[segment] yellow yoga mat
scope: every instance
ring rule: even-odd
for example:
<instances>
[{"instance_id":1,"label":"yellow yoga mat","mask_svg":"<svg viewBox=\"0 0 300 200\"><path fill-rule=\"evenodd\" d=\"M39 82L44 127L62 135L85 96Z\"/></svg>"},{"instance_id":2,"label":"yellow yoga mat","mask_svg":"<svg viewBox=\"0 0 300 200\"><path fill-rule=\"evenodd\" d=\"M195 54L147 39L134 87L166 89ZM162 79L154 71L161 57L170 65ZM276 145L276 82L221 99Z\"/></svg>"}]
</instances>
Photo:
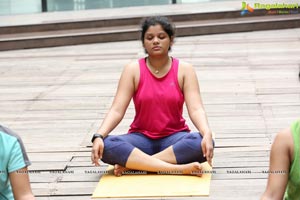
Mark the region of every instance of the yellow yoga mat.
<instances>
[{"instance_id":1,"label":"yellow yoga mat","mask_svg":"<svg viewBox=\"0 0 300 200\"><path fill-rule=\"evenodd\" d=\"M127 198L150 197L172 197L176 196L180 197L193 196L208 196L210 187L211 175L212 169L209 164L206 162L202 163L203 173L202 177L193 176L189 175L171 175L149 174L127 174L120 177L114 176L112 172L112 165L110 168L110 173L103 175L98 184L92 196L93 199L102 198Z\"/></svg>"}]
</instances>

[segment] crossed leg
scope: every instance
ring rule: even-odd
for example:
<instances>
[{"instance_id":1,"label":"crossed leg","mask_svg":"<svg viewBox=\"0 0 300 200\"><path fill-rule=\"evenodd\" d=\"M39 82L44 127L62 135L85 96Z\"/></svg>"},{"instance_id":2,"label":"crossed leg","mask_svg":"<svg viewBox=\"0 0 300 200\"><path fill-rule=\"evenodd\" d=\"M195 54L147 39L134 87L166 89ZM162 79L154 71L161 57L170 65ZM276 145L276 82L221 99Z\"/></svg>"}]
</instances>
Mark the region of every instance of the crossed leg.
<instances>
[{"instance_id":1,"label":"crossed leg","mask_svg":"<svg viewBox=\"0 0 300 200\"><path fill-rule=\"evenodd\" d=\"M181 174L189 174L201 176L201 166L200 162L204 162L205 160L202 155L199 139L198 137L196 148L189 144L189 140L195 140L195 135L197 136L199 133L193 135L192 134L187 138L187 133L179 133L177 136L160 141L153 144L153 140L146 138L141 139L142 136L138 134L134 135L128 140L129 136L111 136L116 138L110 138L110 142L106 140L103 158L103 161L115 165L114 172L116 176L121 176L123 172L130 169L135 170L140 170L152 172L161 172ZM114 145L110 144L112 140ZM125 137L125 141L121 138ZM149 142L154 146L148 144ZM180 141L180 143L176 142Z\"/></svg>"},{"instance_id":2,"label":"crossed leg","mask_svg":"<svg viewBox=\"0 0 300 200\"><path fill-rule=\"evenodd\" d=\"M138 165L134 164L136 162L134 158L141 157L146 157L150 155L142 155L143 152L136 148L136 151L132 151L132 152L128 158L126 165L126 167L124 167L118 164L115 164L114 173L117 176L121 176L123 173L124 172L131 169L138 170L142 170L149 171L151 170L140 169L136 169ZM149 157L155 158L155 161L157 161L157 159L162 162L156 163L159 164L171 164L176 165L177 163L175 155L172 146L171 146L166 149L158 153L151 156ZM201 168L199 169L195 169L195 173L194 171L193 173L197 174L196 170L197 171L201 172ZM133 165L133 167L131 168L127 165ZM151 163L154 164L153 160L152 159ZM174 171L175 173L175 170L167 170L170 171ZM145 159L143 158L141 159L145 161ZM201 175L201 173L198 174ZM197 167L199 166L194 166Z\"/></svg>"}]
</instances>

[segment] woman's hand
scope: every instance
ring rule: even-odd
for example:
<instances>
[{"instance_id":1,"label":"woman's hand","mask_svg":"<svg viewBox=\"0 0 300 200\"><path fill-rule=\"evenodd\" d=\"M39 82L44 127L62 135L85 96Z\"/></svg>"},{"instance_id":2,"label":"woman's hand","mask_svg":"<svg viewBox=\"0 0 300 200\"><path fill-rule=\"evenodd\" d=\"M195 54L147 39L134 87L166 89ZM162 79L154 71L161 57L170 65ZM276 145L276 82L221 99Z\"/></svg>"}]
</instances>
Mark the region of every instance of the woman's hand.
<instances>
[{"instance_id":1,"label":"woman's hand","mask_svg":"<svg viewBox=\"0 0 300 200\"><path fill-rule=\"evenodd\" d=\"M212 137L212 133L210 132L208 133L206 133L203 137L201 144L201 146L204 157L206 157L207 162L212 166L213 150L214 150Z\"/></svg>"},{"instance_id":2,"label":"woman's hand","mask_svg":"<svg viewBox=\"0 0 300 200\"><path fill-rule=\"evenodd\" d=\"M102 138L96 138L93 143L93 145L91 155L92 164L95 164L95 166L100 166L99 161L99 159L102 159L102 156L104 148L104 143Z\"/></svg>"}]
</instances>

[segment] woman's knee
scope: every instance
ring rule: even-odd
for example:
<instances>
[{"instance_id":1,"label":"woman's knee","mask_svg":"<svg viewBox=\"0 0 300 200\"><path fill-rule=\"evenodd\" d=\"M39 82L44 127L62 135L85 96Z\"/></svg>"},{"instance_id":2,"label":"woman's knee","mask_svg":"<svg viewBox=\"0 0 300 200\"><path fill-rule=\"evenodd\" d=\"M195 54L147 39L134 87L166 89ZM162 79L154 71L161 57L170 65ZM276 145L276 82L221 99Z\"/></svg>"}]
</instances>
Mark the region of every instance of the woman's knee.
<instances>
[{"instance_id":1,"label":"woman's knee","mask_svg":"<svg viewBox=\"0 0 300 200\"><path fill-rule=\"evenodd\" d=\"M123 142L125 142L117 135L113 135L111 136L107 136L104 140L104 148L107 149L116 148L114 147L118 146Z\"/></svg>"},{"instance_id":2,"label":"woman's knee","mask_svg":"<svg viewBox=\"0 0 300 200\"><path fill-rule=\"evenodd\" d=\"M203 136L198 132L193 132L195 133L190 133L185 136L182 140L177 143L173 145L173 149L177 160L177 163L183 164L184 163L188 163L197 161L198 162L205 162L206 160L203 154L201 145Z\"/></svg>"},{"instance_id":3,"label":"woman's knee","mask_svg":"<svg viewBox=\"0 0 300 200\"><path fill-rule=\"evenodd\" d=\"M189 133L186 137L183 138L183 142L191 148L195 150L199 150L199 149L201 146L202 138L203 138L201 134L198 132L191 132L193 133Z\"/></svg>"},{"instance_id":4,"label":"woman's knee","mask_svg":"<svg viewBox=\"0 0 300 200\"><path fill-rule=\"evenodd\" d=\"M104 141L104 148L102 156L102 161L106 163L114 165L115 164L119 164L123 166L125 166L125 165L130 154L134 147L130 144L123 140L122 137L118 136L108 136Z\"/></svg>"},{"instance_id":5,"label":"woman's knee","mask_svg":"<svg viewBox=\"0 0 300 200\"><path fill-rule=\"evenodd\" d=\"M199 132L194 132L192 133L191 133L184 138L185 140L186 138L185 142L189 144L190 147L194 149L198 149L200 144L200 148L201 146L201 145L203 137ZM213 144L214 147L215 145L214 140L212 140Z\"/></svg>"}]
</instances>

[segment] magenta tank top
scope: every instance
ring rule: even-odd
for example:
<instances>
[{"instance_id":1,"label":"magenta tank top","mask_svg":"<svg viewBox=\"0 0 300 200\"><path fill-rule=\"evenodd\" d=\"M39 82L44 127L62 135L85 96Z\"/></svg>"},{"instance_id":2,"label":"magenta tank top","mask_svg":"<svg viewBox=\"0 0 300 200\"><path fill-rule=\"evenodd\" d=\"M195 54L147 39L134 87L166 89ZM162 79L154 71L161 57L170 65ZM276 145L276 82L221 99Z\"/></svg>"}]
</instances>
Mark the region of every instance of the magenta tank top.
<instances>
[{"instance_id":1,"label":"magenta tank top","mask_svg":"<svg viewBox=\"0 0 300 200\"><path fill-rule=\"evenodd\" d=\"M152 139L157 139L168 136L174 133L182 131L190 132L189 127L186 125L185 120L182 115L183 111L184 97L178 82L178 70L179 60L175 58L172 58L172 65L168 73L164 77L158 78L152 74L146 65L146 58L139 59L140 73L140 78L138 87L133 97L136 114L134 120L130 126L129 133L136 132L142 133Z\"/></svg>"}]
</instances>

